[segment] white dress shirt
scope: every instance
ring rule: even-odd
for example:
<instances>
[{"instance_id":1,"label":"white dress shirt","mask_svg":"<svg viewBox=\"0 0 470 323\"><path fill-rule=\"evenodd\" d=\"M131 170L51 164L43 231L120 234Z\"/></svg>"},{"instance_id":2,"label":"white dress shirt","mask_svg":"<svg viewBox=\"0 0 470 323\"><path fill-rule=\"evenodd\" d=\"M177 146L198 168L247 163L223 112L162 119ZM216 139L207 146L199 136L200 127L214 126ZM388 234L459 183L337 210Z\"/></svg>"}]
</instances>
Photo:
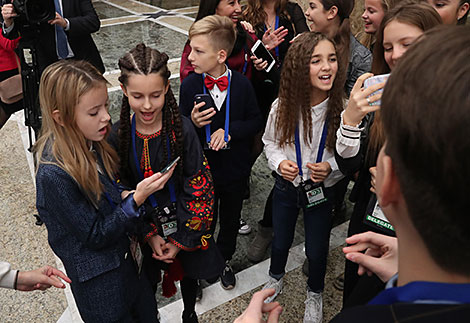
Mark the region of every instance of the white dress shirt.
<instances>
[{"instance_id":1,"label":"white dress shirt","mask_svg":"<svg viewBox=\"0 0 470 323\"><path fill-rule=\"evenodd\" d=\"M216 84L215 84L212 90L208 90L212 98L217 109L217 111L220 111L223 104L227 95L227 89L224 91L220 91L220 90ZM220 76L216 78L208 74L207 75L211 77L215 80L216 80L224 76L228 77L229 71L229 70L226 65L226 68L225 73Z\"/></svg>"},{"instance_id":2,"label":"white dress shirt","mask_svg":"<svg viewBox=\"0 0 470 323\"><path fill-rule=\"evenodd\" d=\"M355 156L359 153L360 146L361 132L365 129L358 126L360 125L354 126L344 125L343 117L344 111L341 114L340 128L339 126L336 134L337 138L336 143L336 150L342 158L350 158Z\"/></svg>"},{"instance_id":3,"label":"white dress shirt","mask_svg":"<svg viewBox=\"0 0 470 323\"><path fill-rule=\"evenodd\" d=\"M302 162L303 180L309 180L311 171L306 166L307 163L315 163L317 156L323 128L327 111L328 99L326 100L311 108L312 120L312 139L309 144L305 144L303 137L303 124L299 121L299 132L301 152ZM275 170L280 176L279 167L280 163L284 160L290 160L296 162L296 151L294 142L286 145L281 149L276 138L276 131L275 124L278 108L278 98L273 102L264 134L262 139L265 145L265 151L270 169ZM345 176L339 170L334 155L334 151L330 150L325 147L323 154L322 161L330 164L332 171L324 181L325 187L331 187ZM299 174L293 181L294 186L298 186L300 182Z\"/></svg>"}]
</instances>

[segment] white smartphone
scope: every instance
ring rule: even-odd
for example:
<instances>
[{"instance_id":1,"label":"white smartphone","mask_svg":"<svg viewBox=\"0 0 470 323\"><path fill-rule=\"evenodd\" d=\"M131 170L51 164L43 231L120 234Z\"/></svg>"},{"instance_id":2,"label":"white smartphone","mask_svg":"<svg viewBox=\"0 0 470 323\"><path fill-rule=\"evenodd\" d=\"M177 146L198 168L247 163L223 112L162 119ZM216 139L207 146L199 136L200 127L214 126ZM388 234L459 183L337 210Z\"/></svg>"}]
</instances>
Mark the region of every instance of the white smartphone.
<instances>
[{"instance_id":1,"label":"white smartphone","mask_svg":"<svg viewBox=\"0 0 470 323\"><path fill-rule=\"evenodd\" d=\"M368 88L370 86L387 81L390 75L391 74L384 74L380 75L377 75L369 78L364 81L364 88ZM377 94L383 92L383 88L374 92L370 95L367 97L369 98L372 96ZM381 105L381 100L377 100L377 101L371 103L371 105Z\"/></svg>"},{"instance_id":2,"label":"white smartphone","mask_svg":"<svg viewBox=\"0 0 470 323\"><path fill-rule=\"evenodd\" d=\"M271 54L266 48L262 42L261 40L257 40L253 47L252 47L251 51L255 57L256 56L258 59L262 59L265 60L268 64L266 68L266 72L270 72L270 71L275 64L275 60Z\"/></svg>"}]
</instances>

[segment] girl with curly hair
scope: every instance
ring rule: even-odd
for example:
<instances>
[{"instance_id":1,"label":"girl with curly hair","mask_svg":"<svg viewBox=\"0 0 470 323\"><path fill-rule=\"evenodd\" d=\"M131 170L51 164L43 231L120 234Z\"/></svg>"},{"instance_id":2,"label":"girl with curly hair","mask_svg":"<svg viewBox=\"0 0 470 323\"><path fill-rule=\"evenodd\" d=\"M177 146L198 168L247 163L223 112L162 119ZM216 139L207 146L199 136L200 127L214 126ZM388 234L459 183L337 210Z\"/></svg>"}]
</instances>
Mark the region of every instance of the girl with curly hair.
<instances>
[{"instance_id":1,"label":"girl with curly hair","mask_svg":"<svg viewBox=\"0 0 470 323\"><path fill-rule=\"evenodd\" d=\"M120 75L119 79L124 94L123 98L120 121L113 126L115 137L115 145L118 149L120 160L119 170L123 185L133 188L137 182L158 172L179 156L173 175L163 189L148 197L145 202L148 225L147 233L141 242L149 242L144 247L145 270L154 286L159 281L160 269L164 269L163 290L164 296L170 297L175 291L171 281L181 280L181 288L184 305L183 322L197 322L197 316L194 310L197 290L197 279L207 279L215 276L222 271L224 263L210 233L213 216L214 190L210 169L190 120L180 115L179 109L169 84L170 72L167 65L168 56L143 44L139 44L119 60Z\"/></svg>"},{"instance_id":2,"label":"girl with curly hair","mask_svg":"<svg viewBox=\"0 0 470 323\"><path fill-rule=\"evenodd\" d=\"M309 32L301 35L291 46L286 56L281 77L279 97L273 104L263 138L266 154L270 168L276 172L276 181L273 196L273 227L274 233L269 274L270 278L264 288L274 288L276 293L266 301L272 301L281 291L286 262L293 238L299 210L303 209L305 233L305 249L309 264L308 287L304 322L322 322L322 297L331 224L331 215L334 197L333 185L343 178L343 174L339 171L334 156L335 134L339 126L341 112L344 106L342 73L334 42L321 33Z\"/></svg>"}]
</instances>

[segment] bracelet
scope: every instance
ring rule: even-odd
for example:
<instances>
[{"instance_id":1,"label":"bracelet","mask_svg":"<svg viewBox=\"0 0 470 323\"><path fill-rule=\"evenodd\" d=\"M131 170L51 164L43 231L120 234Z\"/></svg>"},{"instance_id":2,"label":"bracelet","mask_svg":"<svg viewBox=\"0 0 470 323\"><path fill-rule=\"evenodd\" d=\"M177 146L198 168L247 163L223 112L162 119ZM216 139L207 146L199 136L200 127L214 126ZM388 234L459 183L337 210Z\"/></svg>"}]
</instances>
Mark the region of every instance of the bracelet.
<instances>
[{"instance_id":1,"label":"bracelet","mask_svg":"<svg viewBox=\"0 0 470 323\"><path fill-rule=\"evenodd\" d=\"M17 290L17 288L18 276L20 271L18 270L17 270L14 283L14 289Z\"/></svg>"}]
</instances>

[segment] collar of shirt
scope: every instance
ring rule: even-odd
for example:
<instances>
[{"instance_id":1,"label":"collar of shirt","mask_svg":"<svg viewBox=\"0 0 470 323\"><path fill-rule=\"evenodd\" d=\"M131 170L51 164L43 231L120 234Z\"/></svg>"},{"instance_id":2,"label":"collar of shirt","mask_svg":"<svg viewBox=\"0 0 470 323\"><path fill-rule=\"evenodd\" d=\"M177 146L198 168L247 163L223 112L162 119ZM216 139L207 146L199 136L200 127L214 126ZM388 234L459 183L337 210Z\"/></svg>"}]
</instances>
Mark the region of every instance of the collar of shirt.
<instances>
[{"instance_id":1,"label":"collar of shirt","mask_svg":"<svg viewBox=\"0 0 470 323\"><path fill-rule=\"evenodd\" d=\"M369 302L370 305L375 305L401 303L440 304L466 304L470 303L470 284L459 284L432 282L420 281L411 282L403 286L397 287L398 273L387 282L386 289Z\"/></svg>"},{"instance_id":2,"label":"collar of shirt","mask_svg":"<svg viewBox=\"0 0 470 323\"><path fill-rule=\"evenodd\" d=\"M211 96L218 111L220 111L224 101L225 101L227 94L227 90L223 91L220 91L220 90L216 84L211 91L210 89L209 92ZM228 77L229 71L229 70L226 64L225 66L226 68L225 73L216 78L208 74L206 75L210 76L216 80L224 76Z\"/></svg>"}]
</instances>

